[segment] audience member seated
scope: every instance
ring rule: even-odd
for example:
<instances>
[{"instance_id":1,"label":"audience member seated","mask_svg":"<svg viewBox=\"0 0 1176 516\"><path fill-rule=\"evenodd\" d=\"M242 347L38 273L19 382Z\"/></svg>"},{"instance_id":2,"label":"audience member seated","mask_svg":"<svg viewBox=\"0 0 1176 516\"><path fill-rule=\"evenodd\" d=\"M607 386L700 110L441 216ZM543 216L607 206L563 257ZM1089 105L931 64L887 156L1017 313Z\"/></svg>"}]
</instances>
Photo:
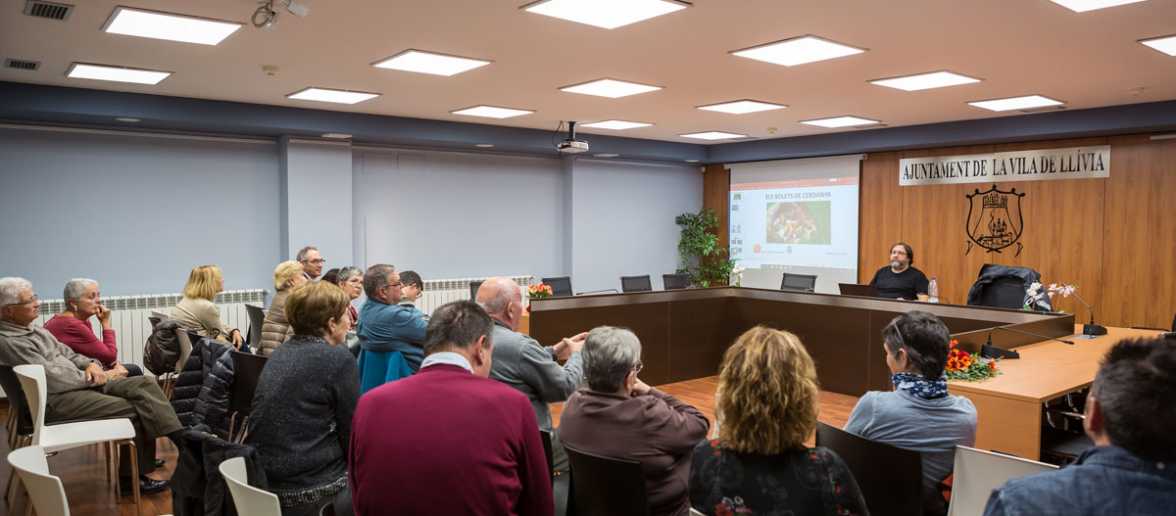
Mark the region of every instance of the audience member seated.
<instances>
[{"instance_id":1,"label":"audience member seated","mask_svg":"<svg viewBox=\"0 0 1176 516\"><path fill-rule=\"evenodd\" d=\"M213 302L214 297L223 290L224 281L220 268L214 265L204 265L193 268L183 292L183 297L173 310L171 315L182 327L199 335L232 343L235 348L239 348L243 342L241 333L238 329L230 328L222 322L217 306Z\"/></svg>"},{"instance_id":2,"label":"audience member seated","mask_svg":"<svg viewBox=\"0 0 1176 516\"><path fill-rule=\"evenodd\" d=\"M258 348L257 353L264 356L269 356L294 333L285 312L285 306L288 295L295 289L307 283L302 267L297 261L284 261L276 267L274 273L274 284L276 293L266 314L263 322L261 339Z\"/></svg>"},{"instance_id":3,"label":"audience member seated","mask_svg":"<svg viewBox=\"0 0 1176 516\"><path fill-rule=\"evenodd\" d=\"M318 280L322 273L325 261L316 246L307 246L299 250L296 256L296 260L303 266L304 273L307 279L313 281Z\"/></svg>"},{"instance_id":4,"label":"audience member seated","mask_svg":"<svg viewBox=\"0 0 1176 516\"><path fill-rule=\"evenodd\" d=\"M286 312L295 335L273 352L261 373L253 402L247 444L256 447L268 481L268 489L278 495L284 516L312 516L347 488L347 452L350 440L352 418L358 398L358 373L354 359L343 344L350 326L349 297L333 283L318 282L299 288L290 293L286 302Z\"/></svg>"},{"instance_id":5,"label":"audience member seated","mask_svg":"<svg viewBox=\"0 0 1176 516\"><path fill-rule=\"evenodd\" d=\"M360 319L358 330L361 348L361 394L373 387L417 371L424 357L422 346L425 339L427 323L418 309L399 305L401 281L393 266L385 264L377 264L368 268L363 281L367 299L360 311ZM404 369L396 363L403 360Z\"/></svg>"},{"instance_id":6,"label":"audience member seated","mask_svg":"<svg viewBox=\"0 0 1176 516\"><path fill-rule=\"evenodd\" d=\"M347 266L338 270L335 283L348 295L349 299L348 310L352 317L352 331L357 327L359 316L358 311L352 303L363 293L363 271L356 267L352 266Z\"/></svg>"},{"instance_id":7,"label":"audience member seated","mask_svg":"<svg viewBox=\"0 0 1176 516\"><path fill-rule=\"evenodd\" d=\"M38 316L40 302L30 282L22 278L0 277L0 365L11 366L30 364L42 365L45 369L47 394L45 424L65 421L122 418L131 418L136 430L135 442L141 476L139 480L142 492L147 493L162 491L167 488L168 482L145 476L154 470L155 443L157 438L166 436L175 441L183 428L154 378L143 376L128 378L110 378L98 362L77 353L61 343L49 332L32 324Z\"/></svg>"},{"instance_id":8,"label":"audience member seated","mask_svg":"<svg viewBox=\"0 0 1176 516\"><path fill-rule=\"evenodd\" d=\"M480 307L470 301L458 301L438 307L429 323L425 348L428 354L418 374L374 389L361 398L354 419L348 460L355 512L361 516L393 514L449 515L470 514L536 516L549 516L554 512L551 481L534 413L526 397L500 383L488 379L493 356L492 321Z\"/></svg>"},{"instance_id":9,"label":"audience member seated","mask_svg":"<svg viewBox=\"0 0 1176 516\"><path fill-rule=\"evenodd\" d=\"M694 449L690 480L690 501L694 508L708 515L759 514L859 515L868 513L858 485L845 464L834 452L825 448L806 449L804 442L815 430L818 412L818 383L814 363L799 339L791 333L758 326L742 334L725 353L720 368L718 391L721 395L716 394L718 439L699 443Z\"/></svg>"},{"instance_id":10,"label":"audience member seated","mask_svg":"<svg viewBox=\"0 0 1176 516\"><path fill-rule=\"evenodd\" d=\"M494 359L490 377L520 391L528 397L535 412L540 430L553 431L549 403L565 401L581 384L583 377L581 351L587 332L565 339L553 346L545 347L529 336L516 331L523 313L522 291L519 285L509 278L495 277L484 280L477 293L477 301L494 321L492 339L494 343ZM556 435L552 435L552 448L555 471L562 472L568 469L566 454ZM557 360L567 360L562 367Z\"/></svg>"},{"instance_id":11,"label":"audience member seated","mask_svg":"<svg viewBox=\"0 0 1176 516\"><path fill-rule=\"evenodd\" d=\"M693 407L642 382L637 376L641 369L641 344L630 330L605 326L592 329L583 347L584 372L588 387L573 394L565 404L558 433L566 447L602 456L639 461L643 470L651 516L686 515L689 510L688 485L691 451L705 436L709 425L704 415Z\"/></svg>"},{"instance_id":12,"label":"audience member seated","mask_svg":"<svg viewBox=\"0 0 1176 516\"><path fill-rule=\"evenodd\" d=\"M338 284L338 274L340 270L339 268L332 268L325 272L320 279L321 281L325 281L332 284Z\"/></svg>"},{"instance_id":13,"label":"audience member seated","mask_svg":"<svg viewBox=\"0 0 1176 516\"><path fill-rule=\"evenodd\" d=\"M77 353L93 359L100 363L109 378L120 378L130 376L142 376L142 368L134 364L122 364L117 361L118 353L115 331L111 323L111 311L100 302L99 284L94 279L71 279L64 287L63 298L65 305L65 310L45 323L44 328L54 335L57 339ZM103 332L102 339L98 339L89 321L92 316L97 316Z\"/></svg>"},{"instance_id":14,"label":"audience member seated","mask_svg":"<svg viewBox=\"0 0 1176 516\"><path fill-rule=\"evenodd\" d=\"M1176 512L1176 410L1172 407L1176 394L1176 340L1161 338L1124 340L1113 347L1105 357L1086 400L1084 429L1096 446L1081 455L1076 463L1058 470L1012 480L992 493L985 511L986 516L1061 514L1076 516L1119 515L1169 515Z\"/></svg>"},{"instance_id":15,"label":"audience member seated","mask_svg":"<svg viewBox=\"0 0 1176 516\"><path fill-rule=\"evenodd\" d=\"M926 512L937 513L946 510L937 486L952 472L956 445L974 446L977 418L976 409L968 398L948 394L944 370L949 350L950 332L940 319L927 312L911 311L893 319L882 331L885 360L892 374L893 391L885 392L873 391L865 393L854 408L845 427L846 431L871 440L892 445L899 448L921 452Z\"/></svg>"},{"instance_id":16,"label":"audience member seated","mask_svg":"<svg viewBox=\"0 0 1176 516\"><path fill-rule=\"evenodd\" d=\"M410 306L415 307L415 304L421 296L423 292L423 280L417 272L410 270L405 270L400 273L400 279L402 284L401 291L401 299L399 304L406 306Z\"/></svg>"}]
</instances>

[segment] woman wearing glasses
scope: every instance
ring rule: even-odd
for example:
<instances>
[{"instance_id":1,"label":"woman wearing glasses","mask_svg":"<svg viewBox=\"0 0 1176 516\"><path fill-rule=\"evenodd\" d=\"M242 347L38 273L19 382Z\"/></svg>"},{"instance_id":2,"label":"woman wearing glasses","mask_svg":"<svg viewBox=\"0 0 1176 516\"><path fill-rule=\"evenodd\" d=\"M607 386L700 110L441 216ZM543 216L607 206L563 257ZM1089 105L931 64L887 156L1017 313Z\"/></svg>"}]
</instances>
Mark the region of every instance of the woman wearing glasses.
<instances>
[{"instance_id":1,"label":"woman wearing glasses","mask_svg":"<svg viewBox=\"0 0 1176 516\"><path fill-rule=\"evenodd\" d=\"M558 431L560 439L569 450L622 459L636 460L642 463L650 515L687 515L689 510L687 486L691 453L696 444L705 437L709 424L704 415L695 408L642 382L638 377L641 367L641 345L635 334L626 329L603 326L590 331L582 351L582 357L587 388L574 393L565 404Z\"/></svg>"}]
</instances>

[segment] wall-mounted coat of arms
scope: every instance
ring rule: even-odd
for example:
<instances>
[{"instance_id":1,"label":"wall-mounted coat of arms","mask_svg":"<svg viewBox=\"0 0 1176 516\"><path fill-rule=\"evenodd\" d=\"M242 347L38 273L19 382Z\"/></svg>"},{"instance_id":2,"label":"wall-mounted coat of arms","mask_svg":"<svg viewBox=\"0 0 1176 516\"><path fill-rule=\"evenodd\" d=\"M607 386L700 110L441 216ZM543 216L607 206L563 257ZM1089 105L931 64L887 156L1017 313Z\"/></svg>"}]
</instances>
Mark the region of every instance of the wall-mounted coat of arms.
<instances>
[{"instance_id":1,"label":"wall-mounted coat of arms","mask_svg":"<svg viewBox=\"0 0 1176 516\"><path fill-rule=\"evenodd\" d=\"M999 190L994 183L991 188L985 191L975 189L973 193L965 195L969 202L966 224L966 231L968 239L965 256L976 246L984 248L989 252L1001 253L1003 249L1016 245L1016 252L1014 256L1019 256L1023 248L1022 244L1018 242L1023 233L1024 225L1022 210L1022 203L1025 193L1018 193L1014 187L1008 191Z\"/></svg>"}]
</instances>

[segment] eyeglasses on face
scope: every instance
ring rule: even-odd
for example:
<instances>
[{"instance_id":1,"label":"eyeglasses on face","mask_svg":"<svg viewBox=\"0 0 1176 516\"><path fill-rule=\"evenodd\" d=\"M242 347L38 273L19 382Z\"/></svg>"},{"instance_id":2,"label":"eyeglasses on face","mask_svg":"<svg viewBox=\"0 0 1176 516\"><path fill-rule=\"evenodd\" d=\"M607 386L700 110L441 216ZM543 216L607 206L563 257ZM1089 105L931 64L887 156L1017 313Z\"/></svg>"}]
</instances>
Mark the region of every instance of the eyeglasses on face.
<instances>
[{"instance_id":1,"label":"eyeglasses on face","mask_svg":"<svg viewBox=\"0 0 1176 516\"><path fill-rule=\"evenodd\" d=\"M304 262L316 265L320 265L325 263L325 259L321 258L317 258L319 259L305 260L304 261Z\"/></svg>"},{"instance_id":2,"label":"eyeglasses on face","mask_svg":"<svg viewBox=\"0 0 1176 516\"><path fill-rule=\"evenodd\" d=\"M3 306L20 306L34 304L40 300L38 294L33 294L31 298L27 301L23 301L15 303L11 303Z\"/></svg>"}]
</instances>

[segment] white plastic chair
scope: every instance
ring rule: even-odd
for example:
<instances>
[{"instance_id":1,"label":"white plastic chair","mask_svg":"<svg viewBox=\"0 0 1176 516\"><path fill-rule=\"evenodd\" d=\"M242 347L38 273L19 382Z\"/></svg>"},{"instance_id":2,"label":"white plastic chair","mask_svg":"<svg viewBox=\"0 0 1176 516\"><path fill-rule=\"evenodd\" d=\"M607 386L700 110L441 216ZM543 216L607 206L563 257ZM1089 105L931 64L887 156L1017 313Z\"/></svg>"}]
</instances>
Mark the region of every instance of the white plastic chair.
<instances>
[{"instance_id":1,"label":"white plastic chair","mask_svg":"<svg viewBox=\"0 0 1176 516\"><path fill-rule=\"evenodd\" d=\"M1042 472L1057 469L1057 466L1012 456L995 453L964 446L957 446L954 461L953 479L949 512L949 516L981 516L992 492L1009 480Z\"/></svg>"},{"instance_id":2,"label":"white plastic chair","mask_svg":"<svg viewBox=\"0 0 1176 516\"><path fill-rule=\"evenodd\" d=\"M12 451L6 458L16 471L29 494L29 502L36 510L38 516L69 516L70 512L67 499L60 478L49 473L44 449L38 446L29 446Z\"/></svg>"},{"instance_id":3,"label":"white plastic chair","mask_svg":"<svg viewBox=\"0 0 1176 516\"><path fill-rule=\"evenodd\" d=\"M272 493L252 486L248 482L245 461L244 457L235 457L223 461L218 468L229 487L234 504L238 514L253 516L281 516L281 509L278 497Z\"/></svg>"},{"instance_id":4,"label":"white plastic chair","mask_svg":"<svg viewBox=\"0 0 1176 516\"><path fill-rule=\"evenodd\" d=\"M46 452L54 452L94 444L117 444L115 450L108 449L108 458L111 462L117 495L118 481L118 453L117 446L127 445L130 451L132 475L131 480L136 512L140 506L139 473L134 426L129 418L85 421L52 425L44 425L47 395L46 380L43 366L38 365L20 365L13 368L25 392L33 422L34 429L31 445L42 448Z\"/></svg>"}]
</instances>

